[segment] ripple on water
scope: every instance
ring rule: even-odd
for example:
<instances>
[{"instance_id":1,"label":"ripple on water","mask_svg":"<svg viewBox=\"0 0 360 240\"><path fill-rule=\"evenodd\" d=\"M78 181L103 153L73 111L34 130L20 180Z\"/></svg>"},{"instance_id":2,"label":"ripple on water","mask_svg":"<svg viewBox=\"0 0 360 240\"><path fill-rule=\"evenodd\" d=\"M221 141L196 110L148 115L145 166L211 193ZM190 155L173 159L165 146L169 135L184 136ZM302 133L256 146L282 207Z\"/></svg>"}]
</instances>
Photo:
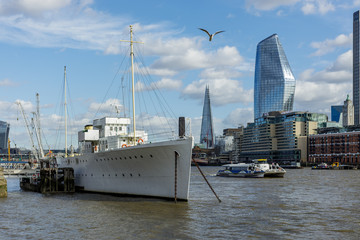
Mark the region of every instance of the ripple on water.
<instances>
[{"instance_id":1,"label":"ripple on water","mask_svg":"<svg viewBox=\"0 0 360 240\"><path fill-rule=\"evenodd\" d=\"M310 169L288 170L284 178L274 179L251 179L214 177L218 167L202 167L204 172L212 186L223 202L219 203L195 167L192 170L190 196L189 202L175 202L152 199L117 197L96 194L48 195L19 191L18 180L8 179L8 199L0 199L0 225L1 239L357 239L360 234L360 209L358 208L360 196L360 171L311 171Z\"/></svg>"}]
</instances>

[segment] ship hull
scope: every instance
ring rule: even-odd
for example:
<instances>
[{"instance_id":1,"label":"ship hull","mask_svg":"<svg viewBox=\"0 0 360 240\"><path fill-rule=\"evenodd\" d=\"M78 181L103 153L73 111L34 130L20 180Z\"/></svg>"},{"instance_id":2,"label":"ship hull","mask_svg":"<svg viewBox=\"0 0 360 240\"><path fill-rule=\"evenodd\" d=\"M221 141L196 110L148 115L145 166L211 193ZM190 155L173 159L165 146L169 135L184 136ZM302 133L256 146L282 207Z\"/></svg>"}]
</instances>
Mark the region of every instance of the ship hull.
<instances>
[{"instance_id":1,"label":"ship hull","mask_svg":"<svg viewBox=\"0 0 360 240\"><path fill-rule=\"evenodd\" d=\"M61 157L57 159L59 167L70 167L74 169L75 181L75 186L85 191L104 193L133 195L166 198L175 198L179 200L188 200L189 192L191 165L191 156L192 138L146 144L95 153L90 153L64 158Z\"/></svg>"}]
</instances>

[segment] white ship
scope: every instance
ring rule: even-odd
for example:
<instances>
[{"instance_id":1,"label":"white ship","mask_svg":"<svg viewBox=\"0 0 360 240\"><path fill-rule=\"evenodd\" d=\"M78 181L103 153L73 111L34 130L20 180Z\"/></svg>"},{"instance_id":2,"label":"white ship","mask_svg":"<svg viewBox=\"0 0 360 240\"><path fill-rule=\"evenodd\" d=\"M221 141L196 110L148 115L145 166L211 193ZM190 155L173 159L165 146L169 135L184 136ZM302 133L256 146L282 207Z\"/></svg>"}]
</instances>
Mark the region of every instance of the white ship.
<instances>
[{"instance_id":1,"label":"white ship","mask_svg":"<svg viewBox=\"0 0 360 240\"><path fill-rule=\"evenodd\" d=\"M75 186L79 189L86 191L104 193L147 196L166 198L171 198L177 200L188 200L189 196L190 175L191 167L192 137L185 137L179 129L179 138L177 139L159 142L150 142L146 131L136 131L135 118L135 110L133 106L133 121L129 118L123 117L106 117L94 120L92 125L87 125L84 130L78 132L79 154L72 156L56 157L59 167L70 167L74 169L75 179ZM130 25L130 31L131 57L133 57L132 41L132 29ZM132 74L132 83L133 105L134 107L134 74ZM133 123L133 132L129 132L129 127Z\"/></svg>"}]
</instances>

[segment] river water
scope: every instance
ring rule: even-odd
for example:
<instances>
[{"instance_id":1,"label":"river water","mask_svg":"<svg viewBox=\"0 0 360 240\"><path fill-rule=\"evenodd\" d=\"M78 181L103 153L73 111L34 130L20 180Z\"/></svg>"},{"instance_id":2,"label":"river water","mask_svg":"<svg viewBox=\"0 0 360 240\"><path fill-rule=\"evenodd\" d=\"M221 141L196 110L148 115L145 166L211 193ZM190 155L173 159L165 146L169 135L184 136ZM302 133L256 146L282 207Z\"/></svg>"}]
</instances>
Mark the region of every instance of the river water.
<instances>
[{"instance_id":1,"label":"river water","mask_svg":"<svg viewBox=\"0 0 360 240\"><path fill-rule=\"evenodd\" d=\"M20 191L18 178L8 178L8 197L0 200L0 239L360 239L360 170L340 170L316 171L308 168L296 170L288 170L284 178L270 179L223 178L214 176L219 167L201 167L222 202L219 203L196 168L192 167L190 198L189 202L175 202L156 199L121 197L85 193L44 195L37 193Z\"/></svg>"}]
</instances>

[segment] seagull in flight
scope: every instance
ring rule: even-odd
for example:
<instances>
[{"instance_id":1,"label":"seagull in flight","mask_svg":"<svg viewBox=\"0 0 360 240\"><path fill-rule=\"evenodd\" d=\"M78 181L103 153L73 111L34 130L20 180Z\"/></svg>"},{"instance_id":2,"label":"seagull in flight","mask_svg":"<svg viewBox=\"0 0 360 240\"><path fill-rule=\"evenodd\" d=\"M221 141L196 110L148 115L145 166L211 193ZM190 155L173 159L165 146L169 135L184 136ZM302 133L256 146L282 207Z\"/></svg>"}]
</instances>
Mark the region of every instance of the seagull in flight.
<instances>
[{"instance_id":1,"label":"seagull in flight","mask_svg":"<svg viewBox=\"0 0 360 240\"><path fill-rule=\"evenodd\" d=\"M199 29L207 33L209 37L209 41L212 41L212 38L217 34L222 32L226 32L224 31L220 31L213 33L215 34L210 34L207 30L200 28Z\"/></svg>"}]
</instances>

